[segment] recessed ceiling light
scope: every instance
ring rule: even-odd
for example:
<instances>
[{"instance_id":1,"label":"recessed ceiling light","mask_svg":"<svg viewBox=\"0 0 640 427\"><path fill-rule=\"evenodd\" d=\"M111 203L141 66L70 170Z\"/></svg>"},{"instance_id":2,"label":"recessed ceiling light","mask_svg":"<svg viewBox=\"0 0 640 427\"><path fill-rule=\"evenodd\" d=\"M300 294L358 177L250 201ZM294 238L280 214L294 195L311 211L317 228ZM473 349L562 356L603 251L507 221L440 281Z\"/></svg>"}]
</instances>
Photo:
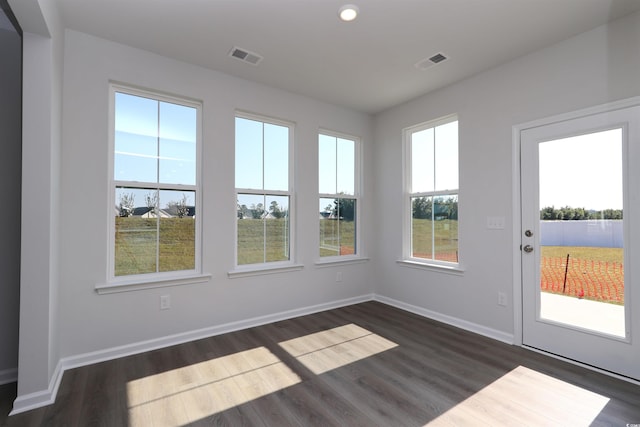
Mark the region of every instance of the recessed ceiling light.
<instances>
[{"instance_id":1,"label":"recessed ceiling light","mask_svg":"<svg viewBox=\"0 0 640 427\"><path fill-rule=\"evenodd\" d=\"M352 4L348 4L343 6L339 9L339 16L342 21L349 22L355 20L358 15L359 11L358 7Z\"/></svg>"}]
</instances>

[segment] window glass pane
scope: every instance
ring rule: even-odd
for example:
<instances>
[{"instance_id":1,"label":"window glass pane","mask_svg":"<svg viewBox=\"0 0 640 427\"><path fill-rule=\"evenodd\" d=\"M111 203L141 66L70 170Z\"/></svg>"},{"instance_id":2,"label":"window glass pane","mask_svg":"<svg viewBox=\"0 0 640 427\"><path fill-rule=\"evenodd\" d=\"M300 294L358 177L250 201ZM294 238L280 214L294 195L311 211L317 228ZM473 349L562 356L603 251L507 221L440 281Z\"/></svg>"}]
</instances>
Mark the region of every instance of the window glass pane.
<instances>
[{"instance_id":1,"label":"window glass pane","mask_svg":"<svg viewBox=\"0 0 640 427\"><path fill-rule=\"evenodd\" d=\"M435 152L435 191L452 190L458 189L458 122L456 121L435 127L435 139L436 143Z\"/></svg>"},{"instance_id":2,"label":"window glass pane","mask_svg":"<svg viewBox=\"0 0 640 427\"><path fill-rule=\"evenodd\" d=\"M158 232L157 219L153 213L154 206L147 206L144 200L147 195L153 204L153 190L134 188L121 188L116 188L115 229L115 276L150 273L157 272L157 255Z\"/></svg>"},{"instance_id":3,"label":"window glass pane","mask_svg":"<svg viewBox=\"0 0 640 427\"><path fill-rule=\"evenodd\" d=\"M236 175L237 203L237 265L250 264L290 260L289 196L268 194L272 192L289 192L289 168L290 128L286 126L246 119L236 118ZM263 194L244 194L240 191L244 188L255 190Z\"/></svg>"},{"instance_id":4,"label":"window glass pane","mask_svg":"<svg viewBox=\"0 0 640 427\"><path fill-rule=\"evenodd\" d=\"M267 211L264 217L265 227L265 262L284 261L289 259L289 196L266 196L266 201Z\"/></svg>"},{"instance_id":5,"label":"window glass pane","mask_svg":"<svg viewBox=\"0 0 640 427\"><path fill-rule=\"evenodd\" d=\"M356 254L356 217L357 209L356 200L343 198L344 199L337 199L338 217L339 229L340 255Z\"/></svg>"},{"instance_id":6,"label":"window glass pane","mask_svg":"<svg viewBox=\"0 0 640 427\"><path fill-rule=\"evenodd\" d=\"M114 276L120 276L196 269L196 225L195 221L196 177L196 165L199 109L171 102L160 101L151 97L114 92L114 201L115 228L114 245ZM169 189L175 187L188 186L188 190Z\"/></svg>"},{"instance_id":7,"label":"window glass pane","mask_svg":"<svg viewBox=\"0 0 640 427\"><path fill-rule=\"evenodd\" d=\"M263 189L263 126L262 122L236 117L235 150L235 174L236 188L257 189Z\"/></svg>"},{"instance_id":8,"label":"window glass pane","mask_svg":"<svg viewBox=\"0 0 640 427\"><path fill-rule=\"evenodd\" d=\"M288 179L289 173L288 153L289 151L289 129L288 127L264 123L264 189L269 190L288 191L289 187ZM247 152L243 154L247 157Z\"/></svg>"},{"instance_id":9,"label":"window glass pane","mask_svg":"<svg viewBox=\"0 0 640 427\"><path fill-rule=\"evenodd\" d=\"M320 257L331 256L356 254L356 221L357 203L356 199L336 198L338 199L320 198L320 205L321 209L320 216Z\"/></svg>"},{"instance_id":10,"label":"window glass pane","mask_svg":"<svg viewBox=\"0 0 640 427\"><path fill-rule=\"evenodd\" d=\"M433 231L435 252L433 256L436 260L452 262L458 262L458 199L457 195L446 195L446 196L435 197L433 207Z\"/></svg>"},{"instance_id":11,"label":"window glass pane","mask_svg":"<svg viewBox=\"0 0 640 427\"><path fill-rule=\"evenodd\" d=\"M337 138L337 194L355 195L355 141L343 139Z\"/></svg>"},{"instance_id":12,"label":"window glass pane","mask_svg":"<svg viewBox=\"0 0 640 427\"><path fill-rule=\"evenodd\" d=\"M447 195L435 197L415 197L411 198L412 210L412 222L411 226L412 242L412 257L452 262L458 262L458 195Z\"/></svg>"},{"instance_id":13,"label":"window glass pane","mask_svg":"<svg viewBox=\"0 0 640 427\"><path fill-rule=\"evenodd\" d=\"M265 214L265 197L260 195L238 194L238 211L244 213L242 218L238 217L237 224L237 264L240 265L264 262L265 235L263 218Z\"/></svg>"},{"instance_id":14,"label":"window glass pane","mask_svg":"<svg viewBox=\"0 0 640 427\"><path fill-rule=\"evenodd\" d=\"M191 270L195 269L195 219L193 215L195 211L195 191L180 191L160 190L159 195L159 209L155 212L159 222L159 271L168 271Z\"/></svg>"},{"instance_id":15,"label":"window glass pane","mask_svg":"<svg viewBox=\"0 0 640 427\"><path fill-rule=\"evenodd\" d=\"M319 134L319 193L324 194L337 194L337 185L336 181L337 175L336 166L336 138L331 136Z\"/></svg>"},{"instance_id":16,"label":"window glass pane","mask_svg":"<svg viewBox=\"0 0 640 427\"><path fill-rule=\"evenodd\" d=\"M196 170L195 165L196 155L197 109L175 104L160 102L160 143L159 147L160 167L160 174L159 178L161 183L196 185Z\"/></svg>"},{"instance_id":17,"label":"window glass pane","mask_svg":"<svg viewBox=\"0 0 640 427\"><path fill-rule=\"evenodd\" d=\"M409 192L413 193L410 200L411 206L410 257L458 263L458 170L458 120L411 133L409 144L411 170Z\"/></svg>"},{"instance_id":18,"label":"window glass pane","mask_svg":"<svg viewBox=\"0 0 640 427\"><path fill-rule=\"evenodd\" d=\"M411 257L417 258L432 259L433 237L432 229L433 203L432 197L411 197L412 215L411 231L412 239Z\"/></svg>"},{"instance_id":19,"label":"window glass pane","mask_svg":"<svg viewBox=\"0 0 640 427\"><path fill-rule=\"evenodd\" d=\"M124 181L157 182L157 175L158 140L157 136L158 128L158 101L146 98L116 92L115 96L114 163L114 179Z\"/></svg>"},{"instance_id":20,"label":"window glass pane","mask_svg":"<svg viewBox=\"0 0 640 427\"><path fill-rule=\"evenodd\" d=\"M320 198L320 253L320 257L331 256L336 256L340 255L339 223L337 219L337 206L334 198Z\"/></svg>"},{"instance_id":21,"label":"window glass pane","mask_svg":"<svg viewBox=\"0 0 640 427\"><path fill-rule=\"evenodd\" d=\"M434 129L430 128L421 131L412 133L411 138L411 193L434 191Z\"/></svg>"}]
</instances>

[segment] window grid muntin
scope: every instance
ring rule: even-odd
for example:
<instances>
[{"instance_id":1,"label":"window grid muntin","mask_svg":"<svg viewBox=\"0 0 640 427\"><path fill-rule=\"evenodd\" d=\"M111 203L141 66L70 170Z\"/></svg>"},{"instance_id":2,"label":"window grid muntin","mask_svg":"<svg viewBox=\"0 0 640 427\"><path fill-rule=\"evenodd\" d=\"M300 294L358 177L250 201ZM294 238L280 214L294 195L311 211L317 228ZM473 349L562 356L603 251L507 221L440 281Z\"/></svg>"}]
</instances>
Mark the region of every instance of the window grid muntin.
<instances>
[{"instance_id":1,"label":"window grid muntin","mask_svg":"<svg viewBox=\"0 0 640 427\"><path fill-rule=\"evenodd\" d=\"M234 251L235 255L235 267L269 266L286 265L293 263L294 245L293 233L294 227L294 222L292 212L295 204L293 188L293 158L294 124L290 122L285 121L242 111L236 111L235 117L236 137L235 149L236 161L236 170L235 181L238 182L237 167L237 158L238 154L237 137L237 118L256 122L262 125L261 139L262 153L261 165L262 163L261 179L263 188L265 183L265 166L264 145L265 143L264 132L265 125L271 125L283 127L287 129L287 190L283 190L259 188L246 188L236 187L235 192L236 200L239 200L240 196L246 195L261 196L265 200L269 197L288 197L288 202L286 219L287 239L286 238L288 255L286 260L274 261L266 261L267 256L266 249L266 219L262 219L263 225L263 262L239 263L239 229L238 227L239 219L236 220L236 227ZM267 212L268 207L264 205L265 212Z\"/></svg>"},{"instance_id":2,"label":"window grid muntin","mask_svg":"<svg viewBox=\"0 0 640 427\"><path fill-rule=\"evenodd\" d=\"M437 160L436 152L437 144L436 131L438 127L447 125L458 121L457 115L452 115L404 129L404 137L406 150L405 171L405 185L406 189L405 204L406 213L405 240L405 258L413 261L438 265L451 265L452 262L435 259L436 250L435 243L435 210L433 206L435 199L442 196L456 196L456 205L459 205L459 188L452 189L436 190L437 186L436 178ZM433 128L433 187L434 191L420 191L412 192L414 175L413 174L414 159L413 154L413 135ZM415 257L414 236L413 199L420 197L432 197L431 224L431 258ZM458 185L459 185L459 136L456 128L456 144ZM459 247L457 243L456 256L457 261L452 264L459 264ZM459 230L457 230L457 242L459 241Z\"/></svg>"},{"instance_id":3,"label":"window grid muntin","mask_svg":"<svg viewBox=\"0 0 640 427\"><path fill-rule=\"evenodd\" d=\"M169 277L181 277L201 272L201 233L202 227L199 214L201 207L200 173L202 106L200 102L181 97L176 97L152 91L111 83L109 89L109 153L108 160L109 182L109 208L107 209L109 221L108 234L108 260L107 281L116 285L120 282L127 283L137 280L147 281L152 280L165 280ZM156 246L156 272L146 273L116 275L115 245L116 233L116 217L113 213L113 207L117 206L116 193L117 188L125 188L156 191L166 190L189 191L194 192L194 219L195 223L194 240L194 268L168 271L162 271L158 262L160 247ZM116 133L116 97L118 93L153 101L157 103L159 113L161 102L195 109L195 151L194 167L195 185L159 183L160 170L156 167L156 182L119 180L115 179ZM160 138L160 132L156 129L157 150L156 162L159 162ZM156 233L159 232L160 222L158 217Z\"/></svg>"},{"instance_id":4,"label":"window grid muntin","mask_svg":"<svg viewBox=\"0 0 640 427\"><path fill-rule=\"evenodd\" d=\"M360 168L361 147L360 138L345 134L324 129L320 129L318 135L319 150L322 136L334 139L335 145L335 154L334 159L335 175L334 180L336 187L334 193L319 193L318 200L325 199L339 200L340 199L353 200L355 205L354 214L354 223L353 254L340 254L341 250L341 244L338 249L338 255L319 255L323 258L353 256L359 255L360 249L359 231L360 225L360 189L361 185ZM342 194L338 192L340 171L339 166L340 162L338 158L338 153L339 149L338 144L340 140L353 142L353 194ZM338 219L338 241L341 242L341 228ZM319 176L319 187L322 187L321 180ZM323 248L319 244L319 250ZM340 214L338 210L338 218ZM319 170L321 166L319 163Z\"/></svg>"}]
</instances>

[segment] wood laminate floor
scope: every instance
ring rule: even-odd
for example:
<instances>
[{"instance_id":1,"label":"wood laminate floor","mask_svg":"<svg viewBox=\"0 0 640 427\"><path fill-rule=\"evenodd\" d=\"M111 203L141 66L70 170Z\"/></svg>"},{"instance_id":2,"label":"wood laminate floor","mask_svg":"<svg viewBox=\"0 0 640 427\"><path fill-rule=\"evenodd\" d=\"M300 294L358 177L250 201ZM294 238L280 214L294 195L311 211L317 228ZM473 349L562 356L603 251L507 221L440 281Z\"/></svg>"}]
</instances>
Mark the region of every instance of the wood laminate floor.
<instances>
[{"instance_id":1,"label":"wood laminate floor","mask_svg":"<svg viewBox=\"0 0 640 427\"><path fill-rule=\"evenodd\" d=\"M6 418L15 394L15 384L0 386L0 426L131 426L336 426L619 426L640 423L640 386L635 385L517 347L508 345L375 302L367 302L75 369L65 372L55 404Z\"/></svg>"}]
</instances>

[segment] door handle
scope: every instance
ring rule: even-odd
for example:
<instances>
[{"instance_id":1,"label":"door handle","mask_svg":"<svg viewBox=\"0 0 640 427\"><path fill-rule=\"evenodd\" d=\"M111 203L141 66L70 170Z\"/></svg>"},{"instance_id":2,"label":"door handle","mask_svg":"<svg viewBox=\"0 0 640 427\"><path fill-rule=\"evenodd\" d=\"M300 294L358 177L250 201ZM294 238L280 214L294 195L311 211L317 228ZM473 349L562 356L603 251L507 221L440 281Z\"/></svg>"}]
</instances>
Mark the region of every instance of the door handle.
<instances>
[{"instance_id":1,"label":"door handle","mask_svg":"<svg viewBox=\"0 0 640 427\"><path fill-rule=\"evenodd\" d=\"M523 248L523 251L527 253L529 253L533 252L534 249L533 246L529 245L525 245Z\"/></svg>"}]
</instances>

